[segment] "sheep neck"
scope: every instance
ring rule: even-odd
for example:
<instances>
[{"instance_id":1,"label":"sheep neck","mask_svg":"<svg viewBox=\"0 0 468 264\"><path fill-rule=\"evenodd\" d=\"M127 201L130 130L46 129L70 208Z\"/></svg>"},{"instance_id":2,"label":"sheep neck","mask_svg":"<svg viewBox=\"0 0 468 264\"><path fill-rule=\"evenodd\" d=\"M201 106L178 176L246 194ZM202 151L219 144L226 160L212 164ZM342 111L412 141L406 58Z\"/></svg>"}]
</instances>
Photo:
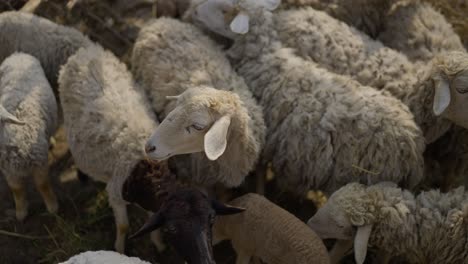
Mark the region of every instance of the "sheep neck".
<instances>
[{"instance_id":1,"label":"sheep neck","mask_svg":"<svg viewBox=\"0 0 468 264\"><path fill-rule=\"evenodd\" d=\"M164 201L172 190L176 188L176 183L175 176L170 171L166 162L152 162L145 160L141 160L134 167L129 177L131 180L125 182L123 189L123 197L126 201L138 204L146 210L155 212L159 210Z\"/></svg>"},{"instance_id":2,"label":"sheep neck","mask_svg":"<svg viewBox=\"0 0 468 264\"><path fill-rule=\"evenodd\" d=\"M417 252L418 241L417 226L417 221L415 214L417 210L414 197L410 192L394 188L380 188L377 190L370 192L371 200L375 202L376 222L373 227L372 234L369 241L369 245L382 249L393 255L408 255ZM400 241L397 243L394 241Z\"/></svg>"},{"instance_id":3,"label":"sheep neck","mask_svg":"<svg viewBox=\"0 0 468 264\"><path fill-rule=\"evenodd\" d=\"M416 122L422 130L427 143L432 143L444 134L451 128L452 124L449 120L434 115L432 109L434 98L434 84L426 68L425 72L420 72L418 78L418 82L414 85L414 89L410 89L410 91L403 100L405 104L409 106L410 110L414 114Z\"/></svg>"},{"instance_id":4,"label":"sheep neck","mask_svg":"<svg viewBox=\"0 0 468 264\"><path fill-rule=\"evenodd\" d=\"M219 180L225 185L231 187L237 186L241 184L244 178L254 166L257 161L255 158L247 158L250 157L255 157L259 147L256 144L256 140L252 138L253 134L251 127L255 125L249 116L246 108L242 104L238 104L235 111L231 113L231 124L227 140L228 144L224 153L218 158L216 162L209 161L204 153L193 153L192 178L197 182L206 185L213 185ZM217 175L216 178L212 176Z\"/></svg>"},{"instance_id":5,"label":"sheep neck","mask_svg":"<svg viewBox=\"0 0 468 264\"><path fill-rule=\"evenodd\" d=\"M265 11L258 11L257 14L251 16L249 32L235 39L234 43L227 53L232 62L241 63L244 61L249 61L253 59L259 59L262 55L271 53L281 48L281 45L278 34L274 26L273 17L272 13Z\"/></svg>"}]
</instances>

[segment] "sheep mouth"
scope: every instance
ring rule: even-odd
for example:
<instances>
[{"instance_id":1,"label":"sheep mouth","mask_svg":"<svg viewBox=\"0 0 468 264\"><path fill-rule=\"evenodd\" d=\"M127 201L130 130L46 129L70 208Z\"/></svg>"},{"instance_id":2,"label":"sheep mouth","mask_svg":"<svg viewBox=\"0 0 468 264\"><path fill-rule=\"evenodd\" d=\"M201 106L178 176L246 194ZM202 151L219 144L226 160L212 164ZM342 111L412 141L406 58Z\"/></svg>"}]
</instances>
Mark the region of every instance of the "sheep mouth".
<instances>
[{"instance_id":1,"label":"sheep mouth","mask_svg":"<svg viewBox=\"0 0 468 264\"><path fill-rule=\"evenodd\" d=\"M149 159L156 161L160 161L168 159L172 154L170 153L164 156L159 157L153 156L149 156Z\"/></svg>"}]
</instances>

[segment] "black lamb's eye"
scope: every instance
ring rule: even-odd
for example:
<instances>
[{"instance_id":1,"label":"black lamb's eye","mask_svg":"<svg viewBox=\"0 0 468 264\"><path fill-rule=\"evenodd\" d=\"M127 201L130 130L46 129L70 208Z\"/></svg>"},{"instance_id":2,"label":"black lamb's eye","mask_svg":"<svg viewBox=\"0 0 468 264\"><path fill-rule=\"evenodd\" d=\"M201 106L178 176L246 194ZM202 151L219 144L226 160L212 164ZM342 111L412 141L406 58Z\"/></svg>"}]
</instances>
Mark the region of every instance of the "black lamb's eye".
<instances>
[{"instance_id":1,"label":"black lamb's eye","mask_svg":"<svg viewBox=\"0 0 468 264\"><path fill-rule=\"evenodd\" d=\"M173 234L177 232L177 228L173 225L168 225L161 230L166 233L171 233Z\"/></svg>"},{"instance_id":2,"label":"black lamb's eye","mask_svg":"<svg viewBox=\"0 0 468 264\"><path fill-rule=\"evenodd\" d=\"M214 215L210 215L209 217L210 225L213 225L215 221L215 216Z\"/></svg>"}]
</instances>

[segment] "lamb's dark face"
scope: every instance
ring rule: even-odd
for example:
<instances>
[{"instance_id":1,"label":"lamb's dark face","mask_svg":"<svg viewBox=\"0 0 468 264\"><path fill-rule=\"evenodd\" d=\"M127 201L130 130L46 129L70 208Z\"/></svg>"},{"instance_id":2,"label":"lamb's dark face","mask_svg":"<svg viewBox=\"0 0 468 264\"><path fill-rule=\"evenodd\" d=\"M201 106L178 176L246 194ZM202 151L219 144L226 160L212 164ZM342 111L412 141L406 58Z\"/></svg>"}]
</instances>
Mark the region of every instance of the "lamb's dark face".
<instances>
[{"instance_id":1,"label":"lamb's dark face","mask_svg":"<svg viewBox=\"0 0 468 264\"><path fill-rule=\"evenodd\" d=\"M183 191L172 194L168 200L161 212L164 217L165 221L161 228L165 238L188 263L215 263L212 252L211 229L216 214L209 201L204 195L199 192L187 191Z\"/></svg>"},{"instance_id":2,"label":"lamb's dark face","mask_svg":"<svg viewBox=\"0 0 468 264\"><path fill-rule=\"evenodd\" d=\"M190 264L211 264L215 263L212 250L212 239L211 228L214 222L215 217L218 213L222 215L240 213L244 209L227 206L215 201L210 200L202 193L194 189L181 189L170 194L159 211L155 213L147 223L133 237L147 233L160 228L165 238L175 249L179 255L183 257L186 262Z\"/></svg>"}]
</instances>

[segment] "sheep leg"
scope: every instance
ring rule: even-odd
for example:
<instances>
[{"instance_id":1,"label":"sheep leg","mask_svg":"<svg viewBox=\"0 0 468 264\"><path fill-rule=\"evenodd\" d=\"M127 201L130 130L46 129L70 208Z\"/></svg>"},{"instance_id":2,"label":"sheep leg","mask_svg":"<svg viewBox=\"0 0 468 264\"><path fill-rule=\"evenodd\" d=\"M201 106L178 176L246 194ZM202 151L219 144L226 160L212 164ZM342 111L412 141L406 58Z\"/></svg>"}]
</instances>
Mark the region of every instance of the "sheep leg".
<instances>
[{"instance_id":1,"label":"sheep leg","mask_svg":"<svg viewBox=\"0 0 468 264\"><path fill-rule=\"evenodd\" d=\"M390 263L391 257L392 256L388 253L382 250L379 250L377 256L378 256L377 259L377 263L385 264Z\"/></svg>"},{"instance_id":2,"label":"sheep leg","mask_svg":"<svg viewBox=\"0 0 468 264\"><path fill-rule=\"evenodd\" d=\"M58 204L56 196L51 186L51 185L49 177L49 171L47 166L44 167L38 168L36 168L33 172L33 174L35 182L36 187L40 193L43 199L48 211L51 213L56 213L58 209Z\"/></svg>"},{"instance_id":3,"label":"sheep leg","mask_svg":"<svg viewBox=\"0 0 468 264\"><path fill-rule=\"evenodd\" d=\"M166 246L164 242L163 241L161 233L159 229L150 233L150 238L152 242L156 247L158 251L159 252L163 252L166 248ZM149 211L149 215L152 215L151 211L150 213Z\"/></svg>"},{"instance_id":4,"label":"sheep leg","mask_svg":"<svg viewBox=\"0 0 468 264\"><path fill-rule=\"evenodd\" d=\"M14 177L6 175L6 180L13 194L16 210L16 217L18 221L23 221L26 217L28 213L28 203L26 197L26 190L24 186L23 178L19 177Z\"/></svg>"},{"instance_id":5,"label":"sheep leg","mask_svg":"<svg viewBox=\"0 0 468 264\"><path fill-rule=\"evenodd\" d=\"M251 259L251 256L241 251L237 251L237 255L236 264L249 264Z\"/></svg>"},{"instance_id":6,"label":"sheep leg","mask_svg":"<svg viewBox=\"0 0 468 264\"><path fill-rule=\"evenodd\" d=\"M125 202L119 201L117 201L113 199L109 199L109 203L113 210L116 223L116 236L115 247L116 251L124 255L126 234L128 233L129 225L128 221L127 210Z\"/></svg>"},{"instance_id":7,"label":"sheep leg","mask_svg":"<svg viewBox=\"0 0 468 264\"><path fill-rule=\"evenodd\" d=\"M256 193L262 195L264 195L265 191L265 184L266 170L267 166L265 166L263 162L260 162L255 171L256 183Z\"/></svg>"}]
</instances>

